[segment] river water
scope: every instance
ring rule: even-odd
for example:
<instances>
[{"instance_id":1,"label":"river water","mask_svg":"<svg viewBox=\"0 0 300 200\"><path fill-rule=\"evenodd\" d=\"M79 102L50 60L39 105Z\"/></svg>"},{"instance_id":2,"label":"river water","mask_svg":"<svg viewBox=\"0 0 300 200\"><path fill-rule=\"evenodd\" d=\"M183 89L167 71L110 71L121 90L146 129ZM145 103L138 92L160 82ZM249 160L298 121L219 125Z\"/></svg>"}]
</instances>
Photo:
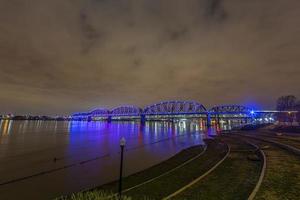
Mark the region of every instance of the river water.
<instances>
[{"instance_id":1,"label":"river water","mask_svg":"<svg viewBox=\"0 0 300 200\"><path fill-rule=\"evenodd\" d=\"M127 122L123 121L114 121L110 123L104 122L85 122L75 121L71 122L67 121L62 122L50 121L23 121L1 120L0 123L0 200L13 199L52 199L58 196L85 189L91 188L109 182L118 178L120 152L119 142L120 138L125 137L126 141L124 171L124 176L140 171L167 159L183 149L198 144L204 144L204 139L217 134L214 129L207 129L203 122L197 120L189 121L181 121L177 123L167 122L146 122L145 126L137 122L131 121Z\"/></svg>"}]
</instances>

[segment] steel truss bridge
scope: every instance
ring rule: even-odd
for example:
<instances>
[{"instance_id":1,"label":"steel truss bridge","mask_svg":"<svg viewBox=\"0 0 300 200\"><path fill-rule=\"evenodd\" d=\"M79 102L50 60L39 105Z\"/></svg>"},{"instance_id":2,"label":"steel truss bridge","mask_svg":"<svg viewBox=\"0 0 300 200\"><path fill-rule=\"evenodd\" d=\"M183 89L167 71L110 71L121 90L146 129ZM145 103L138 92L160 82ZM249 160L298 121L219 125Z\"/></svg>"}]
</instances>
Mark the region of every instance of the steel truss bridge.
<instances>
[{"instance_id":1,"label":"steel truss bridge","mask_svg":"<svg viewBox=\"0 0 300 200\"><path fill-rule=\"evenodd\" d=\"M140 120L143 122L147 121L160 120L165 120L188 119L199 118L205 121L209 125L213 122L218 122L225 119L230 120L242 120L239 122L245 123L249 123L257 120L265 122L270 122L274 121L275 114L279 112L294 113L298 111L274 111L254 110L248 107L240 105L221 105L215 106L208 110L200 103L196 101L164 101L157 103L145 107L143 109L135 106L129 105L120 106L110 110L105 108L99 108L89 112L76 113L71 116L72 120L82 120L86 121L99 120L105 120L109 121L116 120Z\"/></svg>"}]
</instances>

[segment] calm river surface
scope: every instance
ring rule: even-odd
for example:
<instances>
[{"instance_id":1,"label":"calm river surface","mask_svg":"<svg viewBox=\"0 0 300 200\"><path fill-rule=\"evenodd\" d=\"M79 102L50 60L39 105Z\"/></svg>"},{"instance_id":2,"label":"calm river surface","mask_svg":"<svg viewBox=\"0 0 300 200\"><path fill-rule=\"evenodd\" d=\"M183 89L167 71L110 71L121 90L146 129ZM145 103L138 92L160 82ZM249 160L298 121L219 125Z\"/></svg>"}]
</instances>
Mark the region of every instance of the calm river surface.
<instances>
[{"instance_id":1,"label":"calm river surface","mask_svg":"<svg viewBox=\"0 0 300 200\"><path fill-rule=\"evenodd\" d=\"M122 121L109 123L105 122L84 122L24 121L0 120L0 200L10 199L51 199L64 194L94 187L118 178L120 151L119 142L120 138L124 136L127 142L126 145L124 172L125 176L147 168L160 162L170 157L184 148L198 144L204 144L202 140L217 133L212 129L206 130L204 124L198 121L183 121L179 123L163 122L148 122L143 126L138 122L126 122Z\"/></svg>"}]
</instances>

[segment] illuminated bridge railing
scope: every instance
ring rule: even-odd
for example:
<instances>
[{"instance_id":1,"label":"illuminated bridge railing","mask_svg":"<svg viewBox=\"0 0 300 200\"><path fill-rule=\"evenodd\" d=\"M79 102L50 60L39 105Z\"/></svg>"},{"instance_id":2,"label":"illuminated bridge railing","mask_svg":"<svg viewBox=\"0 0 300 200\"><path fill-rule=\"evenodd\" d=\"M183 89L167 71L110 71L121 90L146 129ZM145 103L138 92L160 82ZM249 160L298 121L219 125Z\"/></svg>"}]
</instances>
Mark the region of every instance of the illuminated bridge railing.
<instances>
[{"instance_id":1,"label":"illuminated bridge railing","mask_svg":"<svg viewBox=\"0 0 300 200\"><path fill-rule=\"evenodd\" d=\"M124 119L124 118L128 119L133 118L131 119L140 118L142 114L142 109L138 107L134 106L128 105L126 106L120 106L111 110L111 111L110 115L112 119Z\"/></svg>"},{"instance_id":2,"label":"illuminated bridge railing","mask_svg":"<svg viewBox=\"0 0 300 200\"><path fill-rule=\"evenodd\" d=\"M158 103L147 106L144 110L143 114L147 119L160 118L184 117L206 117L207 113L206 109L201 103L194 101L164 101L159 103Z\"/></svg>"},{"instance_id":3,"label":"illuminated bridge railing","mask_svg":"<svg viewBox=\"0 0 300 200\"><path fill-rule=\"evenodd\" d=\"M221 113L251 113L252 109L249 108L241 105L222 105L218 106L214 106L214 107L210 109L210 112Z\"/></svg>"},{"instance_id":4,"label":"illuminated bridge railing","mask_svg":"<svg viewBox=\"0 0 300 200\"><path fill-rule=\"evenodd\" d=\"M219 106L215 106L209 110L209 112L212 116L212 117L217 115L219 117L238 117L252 117L254 113L253 109L250 108L245 106L239 105L221 105Z\"/></svg>"},{"instance_id":5,"label":"illuminated bridge railing","mask_svg":"<svg viewBox=\"0 0 300 200\"><path fill-rule=\"evenodd\" d=\"M215 106L210 109L209 112L210 118L212 118L212 122L215 123L219 123L220 119L224 119L231 120L239 121L242 123L252 123L253 119L255 115L253 109L250 108L245 106L239 105L218 105L220 106Z\"/></svg>"},{"instance_id":6,"label":"illuminated bridge railing","mask_svg":"<svg viewBox=\"0 0 300 200\"><path fill-rule=\"evenodd\" d=\"M92 120L98 120L105 119L109 118L110 115L110 111L108 109L104 108L99 108L97 109L96 109L90 112L89 115L90 116Z\"/></svg>"},{"instance_id":7,"label":"illuminated bridge railing","mask_svg":"<svg viewBox=\"0 0 300 200\"><path fill-rule=\"evenodd\" d=\"M75 120L88 120L90 115L90 113L85 113L81 112L83 113L76 113L72 115L72 119Z\"/></svg>"}]
</instances>

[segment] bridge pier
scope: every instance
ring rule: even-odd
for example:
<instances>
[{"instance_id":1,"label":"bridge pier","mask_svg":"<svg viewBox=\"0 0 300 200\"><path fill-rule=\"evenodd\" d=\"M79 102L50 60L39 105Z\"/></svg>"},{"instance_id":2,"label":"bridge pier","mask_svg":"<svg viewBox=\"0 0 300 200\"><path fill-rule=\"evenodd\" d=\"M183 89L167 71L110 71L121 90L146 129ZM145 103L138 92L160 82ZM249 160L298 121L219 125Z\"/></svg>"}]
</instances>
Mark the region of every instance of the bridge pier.
<instances>
[{"instance_id":1,"label":"bridge pier","mask_svg":"<svg viewBox=\"0 0 300 200\"><path fill-rule=\"evenodd\" d=\"M218 113L216 116L216 122L217 126L220 126L220 115Z\"/></svg>"},{"instance_id":2,"label":"bridge pier","mask_svg":"<svg viewBox=\"0 0 300 200\"><path fill-rule=\"evenodd\" d=\"M207 113L207 118L206 123L207 121L207 127L211 127L211 117L210 113Z\"/></svg>"},{"instance_id":3,"label":"bridge pier","mask_svg":"<svg viewBox=\"0 0 300 200\"><path fill-rule=\"evenodd\" d=\"M111 123L112 119L112 117L110 116L108 116L107 121L109 123Z\"/></svg>"},{"instance_id":4,"label":"bridge pier","mask_svg":"<svg viewBox=\"0 0 300 200\"><path fill-rule=\"evenodd\" d=\"M146 121L146 118L144 114L141 114L141 124L144 125Z\"/></svg>"},{"instance_id":5,"label":"bridge pier","mask_svg":"<svg viewBox=\"0 0 300 200\"><path fill-rule=\"evenodd\" d=\"M92 121L92 117L90 116L88 116L87 119L88 122Z\"/></svg>"}]
</instances>

